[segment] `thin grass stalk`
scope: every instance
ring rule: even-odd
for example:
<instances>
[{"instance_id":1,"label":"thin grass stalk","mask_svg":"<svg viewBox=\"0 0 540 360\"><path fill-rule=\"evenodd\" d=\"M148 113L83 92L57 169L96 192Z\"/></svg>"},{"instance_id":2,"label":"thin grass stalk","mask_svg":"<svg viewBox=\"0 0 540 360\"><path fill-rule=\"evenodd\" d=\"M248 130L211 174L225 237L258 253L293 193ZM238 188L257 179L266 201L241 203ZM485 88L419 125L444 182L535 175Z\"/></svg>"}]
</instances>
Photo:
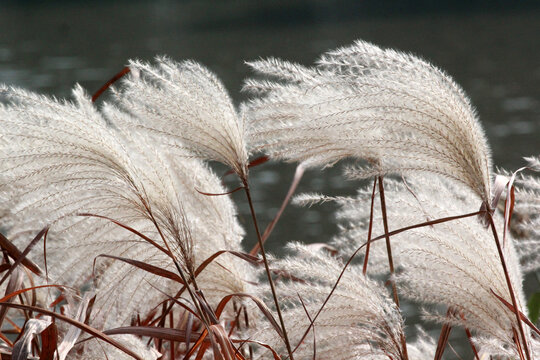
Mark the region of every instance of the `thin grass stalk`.
<instances>
[{"instance_id":1,"label":"thin grass stalk","mask_svg":"<svg viewBox=\"0 0 540 360\"><path fill-rule=\"evenodd\" d=\"M367 243L364 261L362 273L363 272L364 277L366 275L367 271L368 263L370 248L372 232L374 203L375 196L375 192L377 187L377 178L375 178L374 181L371 199L370 212L370 216L368 230Z\"/></svg>"},{"instance_id":2,"label":"thin grass stalk","mask_svg":"<svg viewBox=\"0 0 540 360\"><path fill-rule=\"evenodd\" d=\"M473 352L475 360L480 360L480 359L477 348L476 347L473 342L472 338L472 334L470 330L466 327L465 326L465 330L467 338Z\"/></svg>"},{"instance_id":3,"label":"thin grass stalk","mask_svg":"<svg viewBox=\"0 0 540 360\"><path fill-rule=\"evenodd\" d=\"M296 169L295 174L292 181L288 191L284 199L280 208L276 214L274 218L267 227L264 232L262 236L263 245L270 235L280 218L291 199L305 171L305 169L302 165L298 165ZM260 250L258 242L250 252L250 255L256 256Z\"/></svg>"},{"instance_id":4,"label":"thin grass stalk","mask_svg":"<svg viewBox=\"0 0 540 360\"><path fill-rule=\"evenodd\" d=\"M480 360L478 352L472 340L472 334L468 327L465 326L465 331L468 341L471 346L475 359L476 360ZM463 311L459 311L459 316L460 314L461 319L465 321L465 317Z\"/></svg>"},{"instance_id":5,"label":"thin grass stalk","mask_svg":"<svg viewBox=\"0 0 540 360\"><path fill-rule=\"evenodd\" d=\"M391 246L388 224L386 209L385 195L384 193L383 176L378 177L379 194L381 205L381 210L386 241L386 245L389 267L391 275L390 281L392 288L393 298L396 305L400 310L400 306L399 299L397 289L393 276L395 272L394 267ZM400 338L403 351L404 360L408 360L408 354L406 340L403 331L400 335ZM370 242L368 239L368 246Z\"/></svg>"},{"instance_id":6,"label":"thin grass stalk","mask_svg":"<svg viewBox=\"0 0 540 360\"><path fill-rule=\"evenodd\" d=\"M175 356L175 343L172 339L170 342L170 359L173 360L174 360ZM174 328L174 316L172 312L170 313L169 314L169 324L170 328Z\"/></svg>"},{"instance_id":7,"label":"thin grass stalk","mask_svg":"<svg viewBox=\"0 0 540 360\"><path fill-rule=\"evenodd\" d=\"M448 323L444 323L442 327L434 357L434 360L441 360L444 353L444 351L448 343L449 336L451 332L453 326ZM447 311L447 318L450 318L454 313L454 312L450 306Z\"/></svg>"},{"instance_id":8,"label":"thin grass stalk","mask_svg":"<svg viewBox=\"0 0 540 360\"><path fill-rule=\"evenodd\" d=\"M523 354L524 352L521 346L521 344L519 340L519 335L516 330L515 327L512 327L513 334L513 338L515 343L517 347L518 353L520 360L525 360L524 354Z\"/></svg>"},{"instance_id":9,"label":"thin grass stalk","mask_svg":"<svg viewBox=\"0 0 540 360\"><path fill-rule=\"evenodd\" d=\"M503 269L509 292L511 297L512 303L516 317L519 330L519 334L523 341L523 346L527 360L531 360L529 349L525 335L524 329L521 321L519 309L511 281L502 249L492 215L491 209L488 208L487 214L495 241ZM516 340L516 343L519 343L519 336Z\"/></svg>"},{"instance_id":10,"label":"thin grass stalk","mask_svg":"<svg viewBox=\"0 0 540 360\"><path fill-rule=\"evenodd\" d=\"M178 272L188 291L195 307L196 307L197 312L201 315L201 319L204 326L207 329L213 348L217 348L214 339L210 330L210 323L209 315L204 310L199 300L189 285L189 283L184 274L179 263L173 254L164 235L161 230L149 206L144 202L143 202L146 209L162 240L166 246L176 267ZM198 291L196 284L193 285L196 287L196 291ZM190 277L193 278L193 274L190 274Z\"/></svg>"},{"instance_id":11,"label":"thin grass stalk","mask_svg":"<svg viewBox=\"0 0 540 360\"><path fill-rule=\"evenodd\" d=\"M209 327L211 323L207 313L204 310L193 292L178 261L174 256L165 237L150 208L147 203L143 201L145 208L167 249L170 254L174 264L192 299L193 303L201 317L201 319L204 325L208 330L211 334ZM194 283L195 290L199 291L196 283ZM190 274L190 278L194 280L194 274Z\"/></svg>"},{"instance_id":12,"label":"thin grass stalk","mask_svg":"<svg viewBox=\"0 0 540 360\"><path fill-rule=\"evenodd\" d=\"M282 330L284 340L289 356L289 360L294 360L293 353L287 334L286 329L280 307L271 273L265 252L264 245L259 228L251 196L249 185L247 179L242 179L250 210L252 218L256 232L261 254L262 256L265 269L270 286L274 302L279 319Z\"/></svg>"}]
</instances>

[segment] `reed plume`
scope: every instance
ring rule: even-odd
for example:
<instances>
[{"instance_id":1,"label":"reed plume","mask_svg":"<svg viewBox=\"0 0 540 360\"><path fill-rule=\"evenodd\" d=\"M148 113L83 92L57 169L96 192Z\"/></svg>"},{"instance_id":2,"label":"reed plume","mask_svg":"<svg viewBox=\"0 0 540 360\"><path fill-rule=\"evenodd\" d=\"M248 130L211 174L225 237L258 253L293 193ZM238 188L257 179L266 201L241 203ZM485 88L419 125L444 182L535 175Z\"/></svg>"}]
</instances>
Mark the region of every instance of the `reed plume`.
<instances>
[{"instance_id":1,"label":"reed plume","mask_svg":"<svg viewBox=\"0 0 540 360\"><path fill-rule=\"evenodd\" d=\"M261 96L246 103L244 109L249 125L249 136L253 149L264 151L275 158L301 162L308 166L329 166L343 158L352 157L369 161L369 167L354 168L349 171L352 176L361 178L389 174L409 174L413 171L444 175L468 186L486 203L490 200L490 178L491 164L489 147L475 111L461 88L443 71L415 56L389 49L385 50L363 41L357 41L354 45L329 52L321 56L314 67L308 67L272 58L248 63L255 71L271 79L245 81L245 89Z\"/></svg>"},{"instance_id":2,"label":"reed plume","mask_svg":"<svg viewBox=\"0 0 540 360\"><path fill-rule=\"evenodd\" d=\"M316 351L316 358L351 359L403 359L400 337L404 329L403 319L398 309L386 292L385 288L378 283L363 276L359 267L353 266L348 268L335 291L314 324L314 328L295 352L295 357L301 359L311 359ZM273 263L273 268L283 270L290 279L276 283L280 299L285 305L284 318L293 344L298 344L313 318L328 295L344 265L341 261L330 256L322 250L316 250L304 245L290 243L286 246L295 254ZM268 329L263 328L252 337L279 349L280 340Z\"/></svg>"},{"instance_id":3,"label":"reed plume","mask_svg":"<svg viewBox=\"0 0 540 360\"><path fill-rule=\"evenodd\" d=\"M84 285L94 272L99 295L96 301L94 322L97 326L126 324L136 313L145 314L166 297L162 292L174 296L179 283L137 269L123 261L113 261L100 255L127 258L175 271L174 259L190 274L209 256L219 250L240 250L243 231L236 219L236 208L228 197L208 197L196 192L198 188L224 193L220 179L202 162L189 156L174 157L163 150L146 134L120 127L130 115L111 104L105 105L102 112L96 109L79 86L74 92L75 102L59 101L14 88L3 88L1 93L11 101L0 108L2 123L0 153L2 159L0 207L4 213L0 225L9 230L8 237L17 243L47 224L52 224L47 247L47 260L55 266L49 268L49 276L56 282L74 286ZM248 264L235 257L225 255L203 270L199 284L210 302L215 305L226 294L245 291L251 272ZM154 241L149 243L130 228ZM43 259L37 252L31 256L35 259Z\"/></svg>"},{"instance_id":4,"label":"reed plume","mask_svg":"<svg viewBox=\"0 0 540 360\"><path fill-rule=\"evenodd\" d=\"M501 268L497 251L491 235L473 216L444 223L413 229L394 235L394 253L398 269L395 277L405 296L422 303L443 305L461 311L464 316L450 319L443 315L429 314L428 318L452 325L461 325L476 332L481 336L495 340L518 355L513 338L517 324L515 315L498 297L504 298L507 304L511 303L504 274ZM456 214L465 214L475 206L475 195L467 188L442 178L417 176L404 182L389 182L386 190L393 200L388 209L388 218L397 229ZM370 189L362 189L356 199L339 199L341 206L338 217L343 222L341 234L334 241L336 246L351 250L360 246L366 239L369 213L359 205L368 200L371 195ZM510 236L504 250L510 277L516 293L520 311L527 315L522 287L522 274L518 256L514 247L514 241ZM385 249L382 243L374 242L370 254L370 269L374 272L385 272ZM376 220L381 217L380 210L375 208L374 234L380 234L383 230ZM496 216L495 220L500 228L503 223L502 216ZM312 194L310 202L316 198Z\"/></svg>"},{"instance_id":5,"label":"reed plume","mask_svg":"<svg viewBox=\"0 0 540 360\"><path fill-rule=\"evenodd\" d=\"M165 57L157 57L155 65L138 61L129 61L130 73L124 80L115 97L118 105L132 116L126 118L127 125L143 129L153 136L155 140L167 145L170 152L177 148L188 150L189 154L208 160L214 160L226 164L242 178L247 178L248 153L246 145L244 120L238 114L226 90L219 79L202 65L192 61L175 62ZM184 157L186 152L180 152Z\"/></svg>"}]
</instances>

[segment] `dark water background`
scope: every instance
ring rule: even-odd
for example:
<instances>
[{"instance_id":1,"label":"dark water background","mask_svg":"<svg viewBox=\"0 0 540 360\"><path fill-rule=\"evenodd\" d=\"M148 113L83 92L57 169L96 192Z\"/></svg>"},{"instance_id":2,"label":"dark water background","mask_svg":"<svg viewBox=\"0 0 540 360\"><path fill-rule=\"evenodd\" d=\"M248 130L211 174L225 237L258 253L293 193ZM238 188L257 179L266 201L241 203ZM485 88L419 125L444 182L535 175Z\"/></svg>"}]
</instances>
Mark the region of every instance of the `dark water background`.
<instances>
[{"instance_id":1,"label":"dark water background","mask_svg":"<svg viewBox=\"0 0 540 360\"><path fill-rule=\"evenodd\" d=\"M446 70L466 91L477 108L492 147L494 164L514 170L523 164L521 157L540 154L540 12L538 2L493 2L496 6L484 8L481 2L399 2L343 1L339 6L320 1L213 1L97 2L0 1L0 83L13 84L60 97L67 97L76 81L92 93L124 66L129 58L150 60L157 54L165 54L175 59L194 59L206 65L222 79L237 103L243 99L240 89L244 78L250 75L243 61L272 55L309 65L323 51L348 44L359 39L417 54ZM277 254L286 241L325 242L336 232L332 205L307 208L289 207L268 242L268 247ZM294 172L294 165L266 164L252 170L255 204L263 228L272 219L286 192ZM359 183L344 181L339 164L334 169L307 171L298 191L321 192L327 194L353 194ZM243 194L234 194L248 231L248 248L255 242ZM538 289L538 283L532 280L527 283L529 290Z\"/></svg>"}]
</instances>

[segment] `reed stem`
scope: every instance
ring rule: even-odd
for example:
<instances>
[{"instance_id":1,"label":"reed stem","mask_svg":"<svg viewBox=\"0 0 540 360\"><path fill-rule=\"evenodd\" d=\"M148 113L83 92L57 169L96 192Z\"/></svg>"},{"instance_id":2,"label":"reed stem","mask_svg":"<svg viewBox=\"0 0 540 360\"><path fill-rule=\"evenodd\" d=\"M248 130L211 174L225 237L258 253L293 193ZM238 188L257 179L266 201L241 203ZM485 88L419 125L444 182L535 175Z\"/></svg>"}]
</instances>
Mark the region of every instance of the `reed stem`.
<instances>
[{"instance_id":1,"label":"reed stem","mask_svg":"<svg viewBox=\"0 0 540 360\"><path fill-rule=\"evenodd\" d=\"M394 272L395 274L390 240L386 208L384 189L383 181L383 177L379 175L378 179L379 185L379 193L381 205L381 210L386 241L386 245L389 267L391 275L390 281L392 288L393 298L399 310L400 304L396 285L393 278ZM404 333L401 333L400 336L403 353L404 360L408 360L408 354L406 341Z\"/></svg>"},{"instance_id":2,"label":"reed stem","mask_svg":"<svg viewBox=\"0 0 540 360\"><path fill-rule=\"evenodd\" d=\"M522 323L520 317L520 313L518 305L517 307L517 302L507 267L502 248L499 239L491 211L488 206L487 214L490 224L497 248L503 270L508 288L511 297L512 303L516 317L517 322L520 335L523 341L523 346L527 360L531 360L529 350ZM516 340L519 342L519 339Z\"/></svg>"},{"instance_id":3,"label":"reed stem","mask_svg":"<svg viewBox=\"0 0 540 360\"><path fill-rule=\"evenodd\" d=\"M373 219L374 203L375 197L375 193L377 186L377 179L376 177L373 184L372 197L371 195L370 216L368 230L366 251L363 265L363 269L362 271L364 276L366 275L367 271L369 256L371 242Z\"/></svg>"},{"instance_id":4,"label":"reed stem","mask_svg":"<svg viewBox=\"0 0 540 360\"><path fill-rule=\"evenodd\" d=\"M280 323L283 336L285 344L286 345L290 360L294 360L293 353L287 333L276 292L274 283L272 278L271 273L267 259L261 234L259 228L252 200L249 186L247 180L243 180L243 184L249 205L252 218L257 236L259 246L268 280L270 285L273 298L276 309Z\"/></svg>"}]
</instances>

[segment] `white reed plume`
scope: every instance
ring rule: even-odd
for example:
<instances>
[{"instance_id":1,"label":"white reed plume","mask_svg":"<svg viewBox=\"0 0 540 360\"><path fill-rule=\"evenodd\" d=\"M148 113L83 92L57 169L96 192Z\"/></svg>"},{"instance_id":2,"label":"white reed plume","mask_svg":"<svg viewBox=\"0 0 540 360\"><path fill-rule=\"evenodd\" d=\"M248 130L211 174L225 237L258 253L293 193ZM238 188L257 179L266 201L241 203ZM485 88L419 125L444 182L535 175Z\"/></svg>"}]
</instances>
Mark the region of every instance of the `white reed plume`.
<instances>
[{"instance_id":1,"label":"white reed plume","mask_svg":"<svg viewBox=\"0 0 540 360\"><path fill-rule=\"evenodd\" d=\"M176 272L171 257L137 235L106 219L93 216L78 216L83 213L110 218L147 236L163 249L170 246L175 256L187 270L194 269L211 254L219 250L239 250L243 232L236 219L236 209L228 196L210 197L199 194L196 189L214 192L225 192L219 179L201 160L186 157L174 158L144 134L117 128L118 124L124 124L129 116L112 105L106 105L103 113L99 113L80 88L74 90L75 103L62 102L18 89L2 88L2 94L10 99L11 103L0 108L0 153L1 161L0 188L1 192L0 205L4 215L0 220L0 226L9 230L8 237L19 245L46 225L51 225L47 250L50 278L55 282L76 286L84 284L92 274L94 258L98 296L94 309L96 326L124 324L137 313L146 314L165 297L158 289L173 296L179 288L178 283L141 271L126 263L96 257L101 254L118 256L137 260ZM213 306L225 293L245 292L251 271L243 260L225 254L203 271L199 285ZM43 265L40 248L30 255Z\"/></svg>"},{"instance_id":2,"label":"white reed plume","mask_svg":"<svg viewBox=\"0 0 540 360\"><path fill-rule=\"evenodd\" d=\"M434 315L440 321L463 325L483 336L495 339L510 348L515 348L512 328L518 329L515 316L496 295L511 303L507 285L495 244L490 231L482 226L474 216L410 230L394 235L393 249L398 269L396 279L403 289L404 295L419 302L444 305L463 312L464 317L450 320L444 316ZM446 180L431 176L411 178L407 186L403 183L389 181L385 190L394 201L388 206L388 217L393 229L397 229L449 216L465 214L475 208L475 196L469 189ZM351 250L366 242L369 214L363 209L371 194L370 190L364 189L355 201L341 201L343 206L338 215L344 222L342 233L336 240L336 245ZM514 240L509 236L504 252L510 276L521 312L527 314L522 288L522 275L518 257L514 248ZM385 253L384 244L379 240L372 244L370 252L370 271L384 271ZM383 232L380 222L380 212L376 207L373 235L377 235ZM504 219L498 214L494 219L501 232Z\"/></svg>"},{"instance_id":3,"label":"white reed plume","mask_svg":"<svg viewBox=\"0 0 540 360\"><path fill-rule=\"evenodd\" d=\"M205 160L215 160L227 165L239 176L248 200L260 250L270 286L273 290L273 281L269 270L263 243L252 202L248 178L248 158L247 139L244 122L244 117L239 115L225 89L217 77L200 65L191 61L176 63L166 58L157 58L155 66L137 61L130 62L131 75L126 79L116 97L117 104L132 115L127 119L127 126L134 125L139 129L157 136L158 141L162 142L172 149L182 149L181 156L186 156L185 149L192 155ZM292 360L286 329L282 329L289 354ZM280 320L282 322L280 309L274 296Z\"/></svg>"},{"instance_id":4,"label":"white reed plume","mask_svg":"<svg viewBox=\"0 0 540 360\"><path fill-rule=\"evenodd\" d=\"M400 313L382 285L363 276L361 267L349 266L332 296L314 323L314 327L294 354L297 359L312 359L314 349L319 359L402 359L401 336L404 324ZM294 255L273 263L273 268L283 270L290 276L292 280L284 280L276 283L280 300L287 305L283 314L292 345L298 344L310 324L309 317L313 318L330 292L344 266L343 262L322 251L298 244L288 244L288 248L294 251ZM263 328L252 337L279 349L282 343L273 330ZM313 333L316 339L314 344Z\"/></svg>"},{"instance_id":5,"label":"white reed plume","mask_svg":"<svg viewBox=\"0 0 540 360\"><path fill-rule=\"evenodd\" d=\"M302 162L307 166L330 165L346 157L362 158L370 163L369 168L357 168L350 172L355 177L366 177L391 173L405 174L418 171L443 175L468 185L486 204L490 199L490 151L483 131L472 106L461 88L445 73L429 63L414 56L389 49L385 50L363 41L358 41L351 46L331 51L320 57L316 66L310 68L273 58L248 63L254 70L275 80L247 80L244 88L263 96L247 103L243 108L249 123L250 140L254 149L262 150L276 158Z\"/></svg>"},{"instance_id":6,"label":"white reed plume","mask_svg":"<svg viewBox=\"0 0 540 360\"><path fill-rule=\"evenodd\" d=\"M500 342L495 339L482 337L474 337L473 340L480 350L479 353L480 360L489 360L494 359L508 360L512 360L516 359L516 355L514 350L510 348L505 344ZM533 354L534 354L538 357L540 354L540 340L537 338L532 338L530 345Z\"/></svg>"},{"instance_id":7,"label":"white reed plume","mask_svg":"<svg viewBox=\"0 0 540 360\"><path fill-rule=\"evenodd\" d=\"M247 176L248 155L245 140L244 120L238 114L226 90L218 78L203 66L193 61L175 62L165 57L157 57L155 65L138 61L130 61L129 66L131 72L125 79L115 99L121 107L133 116L127 118L128 122L157 136L156 140L175 148L185 148L192 154L206 160L214 160L226 164L242 178Z\"/></svg>"}]
</instances>

